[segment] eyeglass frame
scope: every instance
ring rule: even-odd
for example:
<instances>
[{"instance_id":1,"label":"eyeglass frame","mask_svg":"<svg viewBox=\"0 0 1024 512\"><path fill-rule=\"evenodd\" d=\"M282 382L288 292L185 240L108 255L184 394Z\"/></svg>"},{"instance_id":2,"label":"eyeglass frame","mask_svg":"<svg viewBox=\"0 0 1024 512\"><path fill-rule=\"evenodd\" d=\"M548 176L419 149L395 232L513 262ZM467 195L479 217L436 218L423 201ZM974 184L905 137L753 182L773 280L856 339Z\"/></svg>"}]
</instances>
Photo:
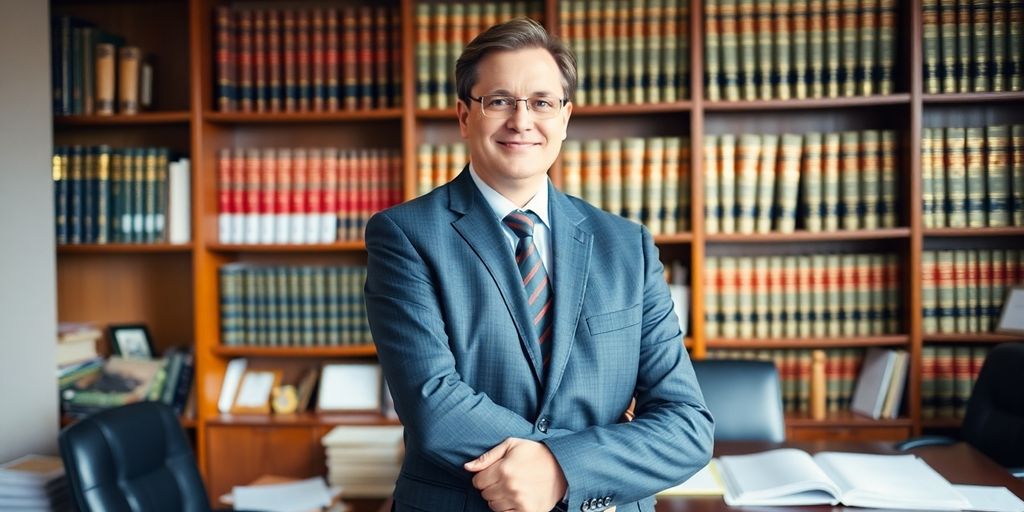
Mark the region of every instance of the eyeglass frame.
<instances>
[{"instance_id":1,"label":"eyeglass frame","mask_svg":"<svg viewBox=\"0 0 1024 512\"><path fill-rule=\"evenodd\" d=\"M534 96L522 98L504 94L491 94L487 95L482 95L478 97L469 97L470 100L481 103L481 114L488 119L508 119L514 116L514 113L518 111L518 104L520 101L524 102L526 110L537 116L538 112L531 108L529 102ZM487 110L483 104L483 97L494 97L507 98L513 100L513 108L509 111L509 115L502 117L493 117L486 114ZM569 102L569 98L557 98L558 108L552 111L551 117L544 117L538 118L544 120L554 118Z\"/></svg>"}]
</instances>

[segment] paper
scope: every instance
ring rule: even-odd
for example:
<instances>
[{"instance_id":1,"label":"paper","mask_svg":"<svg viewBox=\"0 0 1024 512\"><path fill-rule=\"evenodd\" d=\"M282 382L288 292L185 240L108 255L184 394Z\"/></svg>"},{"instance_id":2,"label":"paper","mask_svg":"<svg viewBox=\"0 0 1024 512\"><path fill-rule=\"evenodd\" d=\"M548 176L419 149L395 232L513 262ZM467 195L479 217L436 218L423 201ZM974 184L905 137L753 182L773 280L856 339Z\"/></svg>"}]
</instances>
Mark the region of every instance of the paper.
<instances>
[{"instance_id":1,"label":"paper","mask_svg":"<svg viewBox=\"0 0 1024 512\"><path fill-rule=\"evenodd\" d=\"M717 468L715 468L715 461L711 462L687 480L678 485L658 493L658 495L673 496L698 495L723 495L724 489L717 475Z\"/></svg>"},{"instance_id":2,"label":"paper","mask_svg":"<svg viewBox=\"0 0 1024 512\"><path fill-rule=\"evenodd\" d=\"M326 485L320 476L289 483L253 486L235 486L232 491L235 510L259 510L269 512L295 512L306 511L328 506L331 502L331 497Z\"/></svg>"},{"instance_id":3,"label":"paper","mask_svg":"<svg viewBox=\"0 0 1024 512\"><path fill-rule=\"evenodd\" d=\"M964 485L954 485L953 487L963 495L970 503L970 507L965 510L988 512L1024 512L1024 502L1005 487L999 487Z\"/></svg>"}]
</instances>

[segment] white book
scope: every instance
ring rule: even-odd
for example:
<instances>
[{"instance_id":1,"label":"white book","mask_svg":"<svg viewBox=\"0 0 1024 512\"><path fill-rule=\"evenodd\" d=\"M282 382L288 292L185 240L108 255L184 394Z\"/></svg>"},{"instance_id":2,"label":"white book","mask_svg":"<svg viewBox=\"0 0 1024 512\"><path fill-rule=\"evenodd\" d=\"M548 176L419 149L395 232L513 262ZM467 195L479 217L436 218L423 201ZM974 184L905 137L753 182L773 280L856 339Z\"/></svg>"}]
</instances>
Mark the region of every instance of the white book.
<instances>
[{"instance_id":1,"label":"white book","mask_svg":"<svg viewBox=\"0 0 1024 512\"><path fill-rule=\"evenodd\" d=\"M218 401L218 411L223 414L230 412L232 406L242 377L244 375L247 365L247 360L243 358L238 358L230 361L227 366Z\"/></svg>"},{"instance_id":2,"label":"white book","mask_svg":"<svg viewBox=\"0 0 1024 512\"><path fill-rule=\"evenodd\" d=\"M821 452L813 456L801 450L787 448L746 455L718 457L718 465L725 487L725 503L730 506L779 506L823 504L895 509L942 510L961 510L970 507L969 501L944 478L922 460L913 455L886 455L832 452Z\"/></svg>"},{"instance_id":3,"label":"white book","mask_svg":"<svg viewBox=\"0 0 1024 512\"><path fill-rule=\"evenodd\" d=\"M169 212L168 241L172 244L181 244L188 243L191 238L191 216L190 161L186 157L170 163L169 174ZM224 214L221 214L221 227L222 233L225 228Z\"/></svg>"},{"instance_id":4,"label":"white book","mask_svg":"<svg viewBox=\"0 0 1024 512\"><path fill-rule=\"evenodd\" d=\"M889 388L896 362L896 353L892 350L874 347L867 349L851 402L850 407L853 412L862 414L877 419L881 417L886 395Z\"/></svg>"}]
</instances>

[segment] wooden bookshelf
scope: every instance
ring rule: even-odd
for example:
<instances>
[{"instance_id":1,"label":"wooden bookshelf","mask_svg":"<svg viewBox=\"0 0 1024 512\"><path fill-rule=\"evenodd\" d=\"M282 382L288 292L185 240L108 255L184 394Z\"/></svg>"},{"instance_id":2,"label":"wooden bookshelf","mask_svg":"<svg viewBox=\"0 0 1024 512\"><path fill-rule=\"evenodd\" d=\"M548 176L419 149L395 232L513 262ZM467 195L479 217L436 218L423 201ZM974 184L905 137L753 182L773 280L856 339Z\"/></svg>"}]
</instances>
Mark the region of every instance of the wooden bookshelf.
<instances>
[{"instance_id":1,"label":"wooden bookshelf","mask_svg":"<svg viewBox=\"0 0 1024 512\"><path fill-rule=\"evenodd\" d=\"M894 88L892 94L839 98L735 101L710 101L705 98L703 1L688 0L688 96L670 104L575 105L569 136L583 140L632 136L680 136L689 138L690 200L690 231L654 237L666 259L683 261L689 270L691 316L685 344L693 358L704 358L708 350L732 350L897 347L910 350L910 365L905 412L896 420L870 420L840 410L823 420L788 415L786 428L791 439L899 439L933 426L958 426L959 422L921 420L922 347L927 344L1022 342L1024 337L986 334L928 335L922 330L921 251L935 243L961 244L966 247L994 243L1021 248L1024 228L924 229L922 220L921 137L923 127L1012 122L1024 124L1024 92L923 94L921 0L898 2ZM57 248L59 320L147 323L160 350L183 343L195 344L197 417L186 424L195 429L197 455L212 497L267 472L303 476L323 473L324 455L318 439L336 424L391 425L396 421L377 415L226 416L218 413L217 403L226 364L239 356L263 366L311 367L327 360L373 359L373 347L226 347L220 344L219 267L237 262L365 264L365 245L360 241L307 245L224 244L218 241L217 200L217 156L220 149L236 147L388 147L400 150L403 158L402 197L415 198L417 144L458 141L455 108L416 108L415 0L389 0L401 12L401 107L333 112L242 113L216 110L213 8L227 4L213 0L162 0L154 2L111 2L107 0L51 0L53 14L78 16L121 35L158 57L156 110L135 115L54 117L55 144L163 145L191 157L193 242L186 245L65 245ZM706 134L834 131L894 128L897 132L897 227L871 230L753 234L709 234L705 228L702 140ZM775 250L888 252L896 255L899 269L900 334L862 337L756 340L707 337L704 269L707 257L725 251L761 254ZM557 32L560 1L543 0L546 26ZM555 185L562 185L562 164L557 161L550 174ZM360 5L359 0L329 0L309 5ZM284 0L272 0L251 5L285 7Z\"/></svg>"}]
</instances>

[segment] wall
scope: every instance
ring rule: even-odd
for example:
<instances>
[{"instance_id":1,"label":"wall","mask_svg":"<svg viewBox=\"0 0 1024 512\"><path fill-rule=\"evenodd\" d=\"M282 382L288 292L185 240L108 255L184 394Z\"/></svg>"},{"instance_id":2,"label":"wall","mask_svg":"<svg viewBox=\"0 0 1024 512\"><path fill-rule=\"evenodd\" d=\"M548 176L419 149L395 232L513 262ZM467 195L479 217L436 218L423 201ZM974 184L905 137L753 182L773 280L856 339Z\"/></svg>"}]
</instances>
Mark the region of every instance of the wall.
<instances>
[{"instance_id":1,"label":"wall","mask_svg":"<svg viewBox=\"0 0 1024 512\"><path fill-rule=\"evenodd\" d=\"M58 429L58 400L55 373L56 299L53 209L49 164L52 147L51 102L50 94L48 2L36 0L0 0L0 116L0 462L30 452L55 454Z\"/></svg>"}]
</instances>

